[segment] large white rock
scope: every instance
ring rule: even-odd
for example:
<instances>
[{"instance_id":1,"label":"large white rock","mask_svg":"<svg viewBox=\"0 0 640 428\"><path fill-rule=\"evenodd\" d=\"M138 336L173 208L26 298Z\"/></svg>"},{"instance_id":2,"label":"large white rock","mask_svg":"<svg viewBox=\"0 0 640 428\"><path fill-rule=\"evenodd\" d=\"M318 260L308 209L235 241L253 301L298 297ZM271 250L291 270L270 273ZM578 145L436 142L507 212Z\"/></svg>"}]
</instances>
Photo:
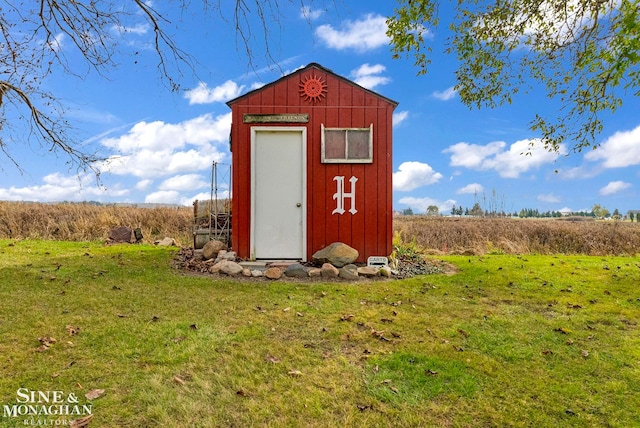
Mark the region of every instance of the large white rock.
<instances>
[{"instance_id":1,"label":"large white rock","mask_svg":"<svg viewBox=\"0 0 640 428\"><path fill-rule=\"evenodd\" d=\"M226 250L227 246L223 242L214 240L208 242L203 246L202 251L203 256L204 260L215 259L218 255L221 250Z\"/></svg>"},{"instance_id":2,"label":"large white rock","mask_svg":"<svg viewBox=\"0 0 640 428\"><path fill-rule=\"evenodd\" d=\"M210 273L222 273L233 276L238 275L242 272L244 268L239 264L235 262L227 260L222 260L212 266L209 270Z\"/></svg>"},{"instance_id":3,"label":"large white rock","mask_svg":"<svg viewBox=\"0 0 640 428\"><path fill-rule=\"evenodd\" d=\"M356 261L360 253L355 249L341 242L335 242L313 254L312 259L317 263L330 263L339 268L352 263Z\"/></svg>"}]
</instances>

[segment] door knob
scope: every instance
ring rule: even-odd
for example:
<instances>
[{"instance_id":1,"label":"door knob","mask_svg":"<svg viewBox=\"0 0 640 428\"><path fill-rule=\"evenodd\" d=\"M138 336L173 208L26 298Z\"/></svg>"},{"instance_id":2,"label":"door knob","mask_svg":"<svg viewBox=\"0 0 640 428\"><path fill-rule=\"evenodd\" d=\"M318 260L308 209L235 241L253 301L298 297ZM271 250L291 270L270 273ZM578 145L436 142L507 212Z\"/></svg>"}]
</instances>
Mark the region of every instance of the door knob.
<instances>
[{"instance_id":1,"label":"door knob","mask_svg":"<svg viewBox=\"0 0 640 428\"><path fill-rule=\"evenodd\" d=\"M301 207L301 203L297 203L296 206L297 207Z\"/></svg>"}]
</instances>

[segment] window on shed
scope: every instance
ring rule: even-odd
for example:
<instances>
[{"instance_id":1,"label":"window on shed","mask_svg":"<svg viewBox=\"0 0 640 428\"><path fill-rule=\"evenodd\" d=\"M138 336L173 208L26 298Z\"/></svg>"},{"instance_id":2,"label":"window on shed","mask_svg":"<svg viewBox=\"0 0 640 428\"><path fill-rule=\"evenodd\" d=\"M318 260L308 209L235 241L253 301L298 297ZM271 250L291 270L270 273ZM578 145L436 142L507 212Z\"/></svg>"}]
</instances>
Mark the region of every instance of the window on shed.
<instances>
[{"instance_id":1,"label":"window on shed","mask_svg":"<svg viewBox=\"0 0 640 428\"><path fill-rule=\"evenodd\" d=\"M368 128L326 128L322 125L321 157L323 163L372 163L373 159L373 124Z\"/></svg>"}]
</instances>

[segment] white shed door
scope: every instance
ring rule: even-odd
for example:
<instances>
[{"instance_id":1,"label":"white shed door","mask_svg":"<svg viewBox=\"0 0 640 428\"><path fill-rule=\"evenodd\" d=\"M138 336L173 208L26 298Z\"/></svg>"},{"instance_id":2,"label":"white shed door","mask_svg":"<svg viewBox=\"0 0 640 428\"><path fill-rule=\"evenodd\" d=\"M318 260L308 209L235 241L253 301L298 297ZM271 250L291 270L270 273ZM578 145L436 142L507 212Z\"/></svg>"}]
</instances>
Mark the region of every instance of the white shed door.
<instances>
[{"instance_id":1,"label":"white shed door","mask_svg":"<svg viewBox=\"0 0 640 428\"><path fill-rule=\"evenodd\" d=\"M306 182L305 165L306 128L296 127L287 128L281 127L253 127L252 132L252 143L253 147L252 166L253 199L252 214L252 242L253 256L257 259L306 259L305 224L306 210L304 204Z\"/></svg>"}]
</instances>

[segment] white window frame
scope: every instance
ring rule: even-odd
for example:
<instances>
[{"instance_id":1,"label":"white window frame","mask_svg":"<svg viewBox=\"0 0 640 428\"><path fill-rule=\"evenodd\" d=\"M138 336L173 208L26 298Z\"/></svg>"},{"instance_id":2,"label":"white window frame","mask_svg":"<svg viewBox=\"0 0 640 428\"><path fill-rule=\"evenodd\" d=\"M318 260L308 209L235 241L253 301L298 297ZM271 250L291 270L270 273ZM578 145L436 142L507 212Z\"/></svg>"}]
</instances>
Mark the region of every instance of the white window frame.
<instances>
[{"instance_id":1,"label":"white window frame","mask_svg":"<svg viewBox=\"0 0 640 428\"><path fill-rule=\"evenodd\" d=\"M368 128L347 128L343 127L335 128L327 128L321 123L321 163L373 163L373 124L372 122ZM368 157L364 159L351 159L347 158L349 152L348 131L369 131L369 150ZM327 159L325 149L325 130L332 131L345 131L345 159Z\"/></svg>"}]
</instances>

